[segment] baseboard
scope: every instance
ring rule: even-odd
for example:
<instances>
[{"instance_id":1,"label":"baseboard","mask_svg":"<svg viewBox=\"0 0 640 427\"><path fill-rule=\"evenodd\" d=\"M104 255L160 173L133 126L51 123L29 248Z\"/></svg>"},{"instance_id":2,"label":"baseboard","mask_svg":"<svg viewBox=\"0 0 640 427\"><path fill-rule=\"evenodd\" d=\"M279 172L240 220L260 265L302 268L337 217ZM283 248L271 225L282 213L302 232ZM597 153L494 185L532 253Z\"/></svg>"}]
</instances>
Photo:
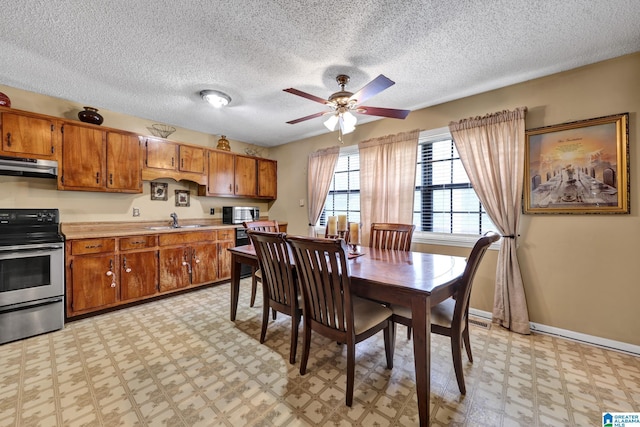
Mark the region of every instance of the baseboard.
<instances>
[{"instance_id":1,"label":"baseboard","mask_svg":"<svg viewBox=\"0 0 640 427\"><path fill-rule=\"evenodd\" d=\"M554 327L533 322L530 322L530 327L533 332L556 336L571 340L590 344L596 346L614 350L630 354L636 356L640 356L640 346L581 333L564 329ZM485 319L491 322L492 316L490 312L469 308L470 315Z\"/></svg>"}]
</instances>

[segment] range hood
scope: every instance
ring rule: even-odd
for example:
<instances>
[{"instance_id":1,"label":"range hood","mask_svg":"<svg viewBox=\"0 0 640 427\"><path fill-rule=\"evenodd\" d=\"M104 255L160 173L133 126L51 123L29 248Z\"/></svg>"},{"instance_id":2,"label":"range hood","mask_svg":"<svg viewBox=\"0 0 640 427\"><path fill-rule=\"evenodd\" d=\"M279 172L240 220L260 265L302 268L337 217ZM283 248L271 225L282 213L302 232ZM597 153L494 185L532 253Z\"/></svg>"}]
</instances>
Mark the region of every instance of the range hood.
<instances>
[{"instance_id":1,"label":"range hood","mask_svg":"<svg viewBox=\"0 0 640 427\"><path fill-rule=\"evenodd\" d=\"M0 175L22 176L29 177L49 178L53 179L57 178L58 170L58 161L23 158L0 156Z\"/></svg>"}]
</instances>

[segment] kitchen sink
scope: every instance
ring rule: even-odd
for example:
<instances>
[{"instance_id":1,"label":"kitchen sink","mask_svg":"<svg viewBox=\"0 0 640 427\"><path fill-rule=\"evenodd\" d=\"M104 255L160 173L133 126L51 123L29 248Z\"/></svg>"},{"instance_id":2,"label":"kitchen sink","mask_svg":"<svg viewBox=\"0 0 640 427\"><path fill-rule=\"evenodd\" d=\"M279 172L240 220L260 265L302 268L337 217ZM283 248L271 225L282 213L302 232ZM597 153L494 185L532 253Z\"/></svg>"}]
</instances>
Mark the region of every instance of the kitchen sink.
<instances>
[{"instance_id":1,"label":"kitchen sink","mask_svg":"<svg viewBox=\"0 0 640 427\"><path fill-rule=\"evenodd\" d=\"M198 224L195 224L191 225L183 225L178 227L166 226L152 226L146 227L146 229L153 230L161 230L182 229L186 229L204 227L204 225Z\"/></svg>"}]
</instances>

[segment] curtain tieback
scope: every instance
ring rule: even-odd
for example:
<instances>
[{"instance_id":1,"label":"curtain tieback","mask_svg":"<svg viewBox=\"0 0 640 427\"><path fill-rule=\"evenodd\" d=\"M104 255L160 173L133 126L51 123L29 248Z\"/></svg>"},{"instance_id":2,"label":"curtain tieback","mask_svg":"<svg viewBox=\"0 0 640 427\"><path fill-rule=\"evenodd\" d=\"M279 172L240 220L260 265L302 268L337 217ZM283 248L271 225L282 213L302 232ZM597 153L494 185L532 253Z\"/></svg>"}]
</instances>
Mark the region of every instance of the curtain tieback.
<instances>
[{"instance_id":1,"label":"curtain tieback","mask_svg":"<svg viewBox=\"0 0 640 427\"><path fill-rule=\"evenodd\" d=\"M516 236L512 234L513 235L501 235L502 238L506 238L515 239Z\"/></svg>"},{"instance_id":2,"label":"curtain tieback","mask_svg":"<svg viewBox=\"0 0 640 427\"><path fill-rule=\"evenodd\" d=\"M309 223L308 226L316 226L313 224Z\"/></svg>"}]
</instances>

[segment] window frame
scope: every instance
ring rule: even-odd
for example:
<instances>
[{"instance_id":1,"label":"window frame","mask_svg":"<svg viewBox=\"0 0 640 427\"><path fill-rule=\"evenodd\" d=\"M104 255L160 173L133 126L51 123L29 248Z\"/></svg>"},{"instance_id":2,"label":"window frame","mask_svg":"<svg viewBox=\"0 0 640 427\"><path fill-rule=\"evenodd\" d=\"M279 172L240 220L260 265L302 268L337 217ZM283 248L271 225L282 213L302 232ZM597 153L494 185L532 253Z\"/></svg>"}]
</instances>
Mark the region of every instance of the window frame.
<instances>
[{"instance_id":1,"label":"window frame","mask_svg":"<svg viewBox=\"0 0 640 427\"><path fill-rule=\"evenodd\" d=\"M412 242L420 244L425 244L443 246L461 247L470 248L476 243L479 235L471 234L452 233L432 232L416 230L413 235ZM419 135L419 139L432 141L452 138L448 126L435 129L421 131ZM347 155L352 155L358 153L358 144L340 148L340 156ZM325 225L315 225L316 235L324 236ZM499 241L491 245L490 249L496 249L500 246Z\"/></svg>"},{"instance_id":2,"label":"window frame","mask_svg":"<svg viewBox=\"0 0 640 427\"><path fill-rule=\"evenodd\" d=\"M465 247L472 247L478 239L478 235L473 234L451 233L446 233L415 230L412 241L416 243L444 246ZM448 126L429 130L421 131L419 135L419 140L425 140L434 141L448 139L453 139ZM490 247L495 248L499 247L499 243L495 243Z\"/></svg>"}]
</instances>

